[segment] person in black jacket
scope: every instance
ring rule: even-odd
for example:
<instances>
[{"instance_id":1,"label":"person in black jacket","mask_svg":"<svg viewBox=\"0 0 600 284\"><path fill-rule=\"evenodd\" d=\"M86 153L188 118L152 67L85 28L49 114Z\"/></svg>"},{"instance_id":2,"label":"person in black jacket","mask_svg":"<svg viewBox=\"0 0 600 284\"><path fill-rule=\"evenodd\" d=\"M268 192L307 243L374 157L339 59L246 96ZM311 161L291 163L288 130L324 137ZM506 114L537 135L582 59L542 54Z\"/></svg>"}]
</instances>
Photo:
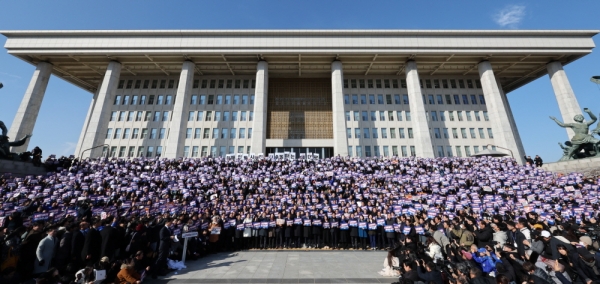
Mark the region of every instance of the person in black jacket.
<instances>
[{"instance_id":1,"label":"person in black jacket","mask_svg":"<svg viewBox=\"0 0 600 284\"><path fill-rule=\"evenodd\" d=\"M511 245L516 245L517 251L519 255L521 258L525 258L525 246L522 241L526 240L526 239L523 233L517 229L514 222L509 220L506 224L508 229L508 238L507 243Z\"/></svg>"},{"instance_id":2,"label":"person in black jacket","mask_svg":"<svg viewBox=\"0 0 600 284\"><path fill-rule=\"evenodd\" d=\"M303 220L303 228L304 246L307 248L312 248L312 220L308 212L306 212L304 217Z\"/></svg>"},{"instance_id":3,"label":"person in black jacket","mask_svg":"<svg viewBox=\"0 0 600 284\"><path fill-rule=\"evenodd\" d=\"M494 284L496 283L495 279L486 275L483 275L481 270L479 268L475 267L471 267L469 271L470 273L471 283L474 284Z\"/></svg>"},{"instance_id":4,"label":"person in black jacket","mask_svg":"<svg viewBox=\"0 0 600 284\"><path fill-rule=\"evenodd\" d=\"M296 224L296 222L294 222L294 236L296 240L295 246L296 248L300 248L301 246L301 239L303 235L303 224ZM296 219L302 218L299 212L297 212L296 215Z\"/></svg>"},{"instance_id":5,"label":"person in black jacket","mask_svg":"<svg viewBox=\"0 0 600 284\"><path fill-rule=\"evenodd\" d=\"M169 227L174 223L172 218L169 217L164 220L165 222L159 232L159 237L158 256L156 260L154 268L152 270L153 274L152 277L155 278L157 273L162 276L166 275L167 258L170 252L171 241L173 238L171 231Z\"/></svg>"},{"instance_id":6,"label":"person in black jacket","mask_svg":"<svg viewBox=\"0 0 600 284\"><path fill-rule=\"evenodd\" d=\"M65 270L66 266L70 261L72 245L73 231L73 226L67 226L65 232L63 232L61 238L60 236L55 256L55 261L53 265L60 270Z\"/></svg>"},{"instance_id":7,"label":"person in black jacket","mask_svg":"<svg viewBox=\"0 0 600 284\"><path fill-rule=\"evenodd\" d=\"M320 218L316 217L313 220L312 232L313 238L313 244L315 248L320 248L322 247L321 243L322 225L322 221ZM316 220L316 224L315 222Z\"/></svg>"},{"instance_id":8,"label":"person in black jacket","mask_svg":"<svg viewBox=\"0 0 600 284\"><path fill-rule=\"evenodd\" d=\"M442 275L440 271L435 270L435 265L433 262L429 262L425 264L425 260L421 260L421 264L418 260L417 263L417 272L420 279L424 280L425 283L428 283L443 284L443 282ZM423 264L423 266L420 265Z\"/></svg>"},{"instance_id":9,"label":"person in black jacket","mask_svg":"<svg viewBox=\"0 0 600 284\"><path fill-rule=\"evenodd\" d=\"M87 223L84 222L80 223L76 223L71 225L72 235L70 255L71 263L75 264L78 268L82 267L83 261L81 258L81 251L83 250L83 246L85 241L85 237L83 232Z\"/></svg>"},{"instance_id":10,"label":"person in black jacket","mask_svg":"<svg viewBox=\"0 0 600 284\"><path fill-rule=\"evenodd\" d=\"M101 238L102 236L101 255L102 257L107 256L111 261L115 260L117 247L120 243L118 241L118 230L111 226L112 219L108 218L104 220L104 224L103 228L100 232Z\"/></svg>"},{"instance_id":11,"label":"person in black jacket","mask_svg":"<svg viewBox=\"0 0 600 284\"><path fill-rule=\"evenodd\" d=\"M32 228L29 232L24 240L21 244L20 255L17 266L17 270L22 277L29 276L33 274L34 266L34 261L36 257L36 251L39 244L41 240L45 237L43 233L43 223L35 223Z\"/></svg>"},{"instance_id":12,"label":"person in black jacket","mask_svg":"<svg viewBox=\"0 0 600 284\"><path fill-rule=\"evenodd\" d=\"M419 275L417 271L415 261L409 260L405 261L404 261L402 265L403 265L404 273L402 274L402 278L412 280L413 282L422 281L419 277Z\"/></svg>"},{"instance_id":13,"label":"person in black jacket","mask_svg":"<svg viewBox=\"0 0 600 284\"><path fill-rule=\"evenodd\" d=\"M102 237L98 229L101 224L100 219L92 219L92 226L89 230L85 236L84 244L81 253L81 259L85 262L87 266L92 266L101 259L101 249Z\"/></svg>"},{"instance_id":14,"label":"person in black jacket","mask_svg":"<svg viewBox=\"0 0 600 284\"><path fill-rule=\"evenodd\" d=\"M489 245L493 238L493 230L485 221L481 220L478 225L478 229L474 231L475 236L477 244L479 248L484 247L487 245Z\"/></svg>"}]
</instances>

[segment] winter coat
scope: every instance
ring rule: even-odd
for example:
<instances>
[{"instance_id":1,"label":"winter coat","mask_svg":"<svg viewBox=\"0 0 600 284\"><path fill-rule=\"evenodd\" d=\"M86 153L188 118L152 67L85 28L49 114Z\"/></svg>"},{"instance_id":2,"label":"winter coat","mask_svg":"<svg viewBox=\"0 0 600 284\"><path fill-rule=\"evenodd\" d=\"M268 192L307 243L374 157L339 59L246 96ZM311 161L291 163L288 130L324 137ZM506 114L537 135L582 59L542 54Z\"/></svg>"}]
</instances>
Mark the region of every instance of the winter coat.
<instances>
[{"instance_id":1,"label":"winter coat","mask_svg":"<svg viewBox=\"0 0 600 284\"><path fill-rule=\"evenodd\" d=\"M34 266L34 274L38 274L41 273L46 272L49 268L53 259L55 250L55 242L53 237L48 235L48 236L41 240L37 248L36 252L36 256ZM43 260L43 264L39 263Z\"/></svg>"},{"instance_id":2,"label":"winter coat","mask_svg":"<svg viewBox=\"0 0 600 284\"><path fill-rule=\"evenodd\" d=\"M450 244L450 242L443 232L438 230L433 233L433 237L436 242L441 246L442 251L444 251L445 253L446 247L446 246Z\"/></svg>"},{"instance_id":3,"label":"winter coat","mask_svg":"<svg viewBox=\"0 0 600 284\"><path fill-rule=\"evenodd\" d=\"M458 237L459 239L459 243L462 245L467 246L467 247L472 245L474 242L474 237L472 233L470 231L462 229L458 229L460 230L452 230L452 233Z\"/></svg>"},{"instance_id":4,"label":"winter coat","mask_svg":"<svg viewBox=\"0 0 600 284\"><path fill-rule=\"evenodd\" d=\"M426 252L430 258L431 257L434 260L438 259L439 260L443 260L443 257L440 245L439 245L435 243L431 243L428 247L427 251Z\"/></svg>"},{"instance_id":5,"label":"winter coat","mask_svg":"<svg viewBox=\"0 0 600 284\"><path fill-rule=\"evenodd\" d=\"M115 282L122 284L131 284L135 283L140 280L141 280L141 276L132 268L126 265L122 265L121 269L117 275L117 281Z\"/></svg>"},{"instance_id":6,"label":"winter coat","mask_svg":"<svg viewBox=\"0 0 600 284\"><path fill-rule=\"evenodd\" d=\"M504 231L493 232L493 241L497 242L500 247L503 247L504 245L507 241L508 237L506 232Z\"/></svg>"},{"instance_id":7,"label":"winter coat","mask_svg":"<svg viewBox=\"0 0 600 284\"><path fill-rule=\"evenodd\" d=\"M500 262L501 264L501 260L497 258L498 257L494 254L489 255L491 256L479 256L478 252L473 254L473 259L479 264L482 270L485 274L488 274L496 270L496 263Z\"/></svg>"}]
</instances>

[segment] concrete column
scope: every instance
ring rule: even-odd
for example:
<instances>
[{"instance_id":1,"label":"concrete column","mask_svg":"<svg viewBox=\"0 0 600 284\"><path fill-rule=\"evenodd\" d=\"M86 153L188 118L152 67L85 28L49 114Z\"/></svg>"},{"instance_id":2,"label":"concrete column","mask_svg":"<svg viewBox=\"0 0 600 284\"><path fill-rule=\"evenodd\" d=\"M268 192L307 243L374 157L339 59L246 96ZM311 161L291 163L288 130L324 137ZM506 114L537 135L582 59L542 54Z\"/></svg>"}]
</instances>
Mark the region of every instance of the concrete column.
<instances>
[{"instance_id":1,"label":"concrete column","mask_svg":"<svg viewBox=\"0 0 600 284\"><path fill-rule=\"evenodd\" d=\"M51 74L53 68L51 64L46 62L39 62L34 72L12 124L8 133L11 141L19 140L29 134L33 134L34 127L36 122L43 99ZM23 146L12 147L11 151L16 153L28 151L27 150L30 140L28 139Z\"/></svg>"},{"instance_id":2,"label":"concrete column","mask_svg":"<svg viewBox=\"0 0 600 284\"><path fill-rule=\"evenodd\" d=\"M164 157L169 158L177 158L183 156L183 143L179 143L185 140L185 131L182 130L186 128L187 120L187 116L195 69L195 64L190 61L184 61L182 67L176 97L169 129L169 133L165 148L163 152Z\"/></svg>"},{"instance_id":3,"label":"concrete column","mask_svg":"<svg viewBox=\"0 0 600 284\"><path fill-rule=\"evenodd\" d=\"M409 99L409 105L411 113L414 138L415 149L417 157L430 158L434 158L435 156L429 129L429 126L422 96L416 62L412 60L407 61L405 66L406 74L407 88Z\"/></svg>"},{"instance_id":4,"label":"concrete column","mask_svg":"<svg viewBox=\"0 0 600 284\"><path fill-rule=\"evenodd\" d=\"M506 95L504 92L500 82L496 82L502 99L503 104L506 106L507 116L510 123L516 145L517 145L518 153L514 153L515 159L523 164L525 163L523 156L526 155L518 129L516 125L510 104Z\"/></svg>"},{"instance_id":5,"label":"concrete column","mask_svg":"<svg viewBox=\"0 0 600 284\"><path fill-rule=\"evenodd\" d=\"M336 60L331 64L332 96L333 133L334 145L334 156L338 155L342 157L348 156L348 144L346 132L346 122L343 97L343 70L342 62Z\"/></svg>"},{"instance_id":6,"label":"concrete column","mask_svg":"<svg viewBox=\"0 0 600 284\"><path fill-rule=\"evenodd\" d=\"M83 126L78 141L75 152L75 156L79 157L83 149L81 148L89 123L92 112L95 106L100 88L100 86L93 95Z\"/></svg>"},{"instance_id":7,"label":"concrete column","mask_svg":"<svg viewBox=\"0 0 600 284\"><path fill-rule=\"evenodd\" d=\"M561 63L557 61L547 63L547 69L548 73L562 117L563 123L573 123L574 116L582 113L581 109L568 79ZM566 128L567 134L569 139L574 136L573 130L569 128Z\"/></svg>"},{"instance_id":8,"label":"concrete column","mask_svg":"<svg viewBox=\"0 0 600 284\"><path fill-rule=\"evenodd\" d=\"M253 131L253 136L251 142L251 152L256 154L265 153L267 120L268 85L268 63L265 61L259 61L257 65L255 92L254 112Z\"/></svg>"},{"instance_id":9,"label":"concrete column","mask_svg":"<svg viewBox=\"0 0 600 284\"><path fill-rule=\"evenodd\" d=\"M121 63L112 60L108 65L96 99L93 108L85 134L80 149L84 151L93 147L101 145L104 143L105 137L104 137L108 122L106 118L109 116L110 108L111 103L116 91L121 71ZM102 153L102 147L97 148L83 153L82 158L93 157L99 157Z\"/></svg>"},{"instance_id":10,"label":"concrete column","mask_svg":"<svg viewBox=\"0 0 600 284\"><path fill-rule=\"evenodd\" d=\"M483 61L478 64L478 69L480 76L482 87L486 102L486 106L488 111L492 128L492 132L494 136L494 145L511 150L516 160L523 164L524 151L508 102L503 93L500 89L493 72L492 67L489 61Z\"/></svg>"}]
</instances>

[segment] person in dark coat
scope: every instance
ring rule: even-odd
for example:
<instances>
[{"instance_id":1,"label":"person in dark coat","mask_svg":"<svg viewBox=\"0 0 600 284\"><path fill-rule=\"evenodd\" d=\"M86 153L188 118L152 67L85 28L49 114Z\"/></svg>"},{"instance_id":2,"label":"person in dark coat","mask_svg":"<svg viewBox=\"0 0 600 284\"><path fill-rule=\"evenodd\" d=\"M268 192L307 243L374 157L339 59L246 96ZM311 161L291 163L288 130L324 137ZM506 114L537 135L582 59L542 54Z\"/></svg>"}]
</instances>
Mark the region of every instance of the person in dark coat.
<instances>
[{"instance_id":1,"label":"person in dark coat","mask_svg":"<svg viewBox=\"0 0 600 284\"><path fill-rule=\"evenodd\" d=\"M173 224L173 219L169 217L165 219L165 222L159 232L159 237L158 256L155 263L155 267L152 269L153 273L152 277L155 278L157 273L161 275L166 275L167 258L170 252L171 241L173 238L170 228L169 227Z\"/></svg>"},{"instance_id":2,"label":"person in dark coat","mask_svg":"<svg viewBox=\"0 0 600 284\"><path fill-rule=\"evenodd\" d=\"M64 270L71 259L72 240L73 236L73 226L68 226L65 231L60 238L58 244L57 251L55 255L55 261L54 266L60 270Z\"/></svg>"},{"instance_id":3,"label":"person in dark coat","mask_svg":"<svg viewBox=\"0 0 600 284\"><path fill-rule=\"evenodd\" d=\"M396 243L395 241L396 237L396 235L394 231L390 232L386 232L385 233L387 240L388 247L391 248L395 247ZM385 225L392 226L395 224L395 220L391 218L390 217L391 214L387 214L386 217L385 221ZM385 231L385 227L384 230Z\"/></svg>"},{"instance_id":4,"label":"person in dark coat","mask_svg":"<svg viewBox=\"0 0 600 284\"><path fill-rule=\"evenodd\" d=\"M83 247L81 251L81 259L85 262L87 266L92 266L101 259L101 249L102 237L98 229L101 224L100 220L96 218L92 220L92 226L86 234Z\"/></svg>"},{"instance_id":5,"label":"person in dark coat","mask_svg":"<svg viewBox=\"0 0 600 284\"><path fill-rule=\"evenodd\" d=\"M286 248L290 248L292 247L293 227L294 229L292 216L289 212L285 218L284 235L284 247Z\"/></svg>"},{"instance_id":6,"label":"person in dark coat","mask_svg":"<svg viewBox=\"0 0 600 284\"><path fill-rule=\"evenodd\" d=\"M243 241L243 234L244 230L239 230L237 229L237 225L243 225L243 221L241 217L242 216L238 214L236 217L236 221L235 222L236 226L235 231L235 244L236 250L242 250L243 246L242 247Z\"/></svg>"},{"instance_id":7,"label":"person in dark coat","mask_svg":"<svg viewBox=\"0 0 600 284\"><path fill-rule=\"evenodd\" d=\"M479 222L479 226L477 230L474 231L474 233L478 247L480 248L490 244L493 238L493 229L483 220Z\"/></svg>"},{"instance_id":8,"label":"person in dark coat","mask_svg":"<svg viewBox=\"0 0 600 284\"><path fill-rule=\"evenodd\" d=\"M507 222L506 222L508 229L508 236L507 243L511 245L516 245L518 253L521 258L525 258L525 247L522 241L526 239L523 233L517 229L515 225L516 225L513 221L509 221Z\"/></svg>"},{"instance_id":9,"label":"person in dark coat","mask_svg":"<svg viewBox=\"0 0 600 284\"><path fill-rule=\"evenodd\" d=\"M262 225L260 226L262 227L258 230L259 244L259 248L262 249L267 249L267 238L268 228L263 228ZM264 212L263 212L259 218L258 217L258 222L262 222L260 223L262 224L264 222L269 222L269 220Z\"/></svg>"},{"instance_id":10,"label":"person in dark coat","mask_svg":"<svg viewBox=\"0 0 600 284\"><path fill-rule=\"evenodd\" d=\"M82 265L81 253L85 241L85 237L81 225L77 223L71 225L72 237L71 243L70 258L71 262L77 266L78 268L83 266Z\"/></svg>"},{"instance_id":11,"label":"person in dark coat","mask_svg":"<svg viewBox=\"0 0 600 284\"><path fill-rule=\"evenodd\" d=\"M297 247L295 248L300 248L301 246L301 239L303 235L303 224L294 224L294 236L296 240L295 246ZM300 213L297 213L296 218L297 219L301 218L301 217Z\"/></svg>"},{"instance_id":12,"label":"person in dark coat","mask_svg":"<svg viewBox=\"0 0 600 284\"><path fill-rule=\"evenodd\" d=\"M21 217L21 213L19 212L13 212L7 219L5 222L4 228L7 228L9 232L10 231L13 231L18 228L23 226L23 221Z\"/></svg>"},{"instance_id":13,"label":"person in dark coat","mask_svg":"<svg viewBox=\"0 0 600 284\"><path fill-rule=\"evenodd\" d=\"M351 215L349 222L350 229L349 232L351 242L351 246L354 250L358 249L358 236L359 238L358 231L358 220L353 217L355 216Z\"/></svg>"},{"instance_id":14,"label":"person in dark coat","mask_svg":"<svg viewBox=\"0 0 600 284\"><path fill-rule=\"evenodd\" d=\"M340 234L340 248L347 249L348 249L349 233L349 229L345 229L341 229L339 230ZM340 228L343 226L346 228L348 227L348 220L346 217L342 217L340 221Z\"/></svg>"},{"instance_id":15,"label":"person in dark coat","mask_svg":"<svg viewBox=\"0 0 600 284\"><path fill-rule=\"evenodd\" d=\"M34 267L34 263L36 256L36 251L38 246L40 242L45 236L43 233L43 223L39 222L34 224L32 228L24 240L21 244L20 251L20 255L17 266L17 270L21 276L25 277L33 274Z\"/></svg>"},{"instance_id":16,"label":"person in dark coat","mask_svg":"<svg viewBox=\"0 0 600 284\"><path fill-rule=\"evenodd\" d=\"M332 249L339 249L339 237L340 233L339 226L340 220L337 218L331 218L331 227L330 231L331 235L331 245Z\"/></svg>"},{"instance_id":17,"label":"person in dark coat","mask_svg":"<svg viewBox=\"0 0 600 284\"><path fill-rule=\"evenodd\" d=\"M307 211L303 219L303 230L304 244L307 248L311 248L312 246L312 220L308 212Z\"/></svg>"},{"instance_id":18,"label":"person in dark coat","mask_svg":"<svg viewBox=\"0 0 600 284\"><path fill-rule=\"evenodd\" d=\"M322 220L317 217L313 219L312 233L313 243L313 244L315 248L320 248L322 247L321 243L322 227Z\"/></svg>"},{"instance_id":19,"label":"person in dark coat","mask_svg":"<svg viewBox=\"0 0 600 284\"><path fill-rule=\"evenodd\" d=\"M435 265L433 262L429 262L426 264L422 266L421 264L425 264L424 260L421 262L417 261L417 272L420 279L424 280L425 283L428 283L443 284L443 282L442 275L440 271L435 270Z\"/></svg>"},{"instance_id":20,"label":"person in dark coat","mask_svg":"<svg viewBox=\"0 0 600 284\"><path fill-rule=\"evenodd\" d=\"M326 216L324 216L324 218L322 226L322 234L323 246L329 248L331 248L332 247L331 242L331 226L329 218Z\"/></svg>"},{"instance_id":21,"label":"person in dark coat","mask_svg":"<svg viewBox=\"0 0 600 284\"><path fill-rule=\"evenodd\" d=\"M118 242L118 233L117 229L111 226L112 220L110 219L105 219L103 229L99 232L102 238L101 253L101 257L107 256L111 261L115 260L116 255L116 251L120 242Z\"/></svg>"}]
</instances>

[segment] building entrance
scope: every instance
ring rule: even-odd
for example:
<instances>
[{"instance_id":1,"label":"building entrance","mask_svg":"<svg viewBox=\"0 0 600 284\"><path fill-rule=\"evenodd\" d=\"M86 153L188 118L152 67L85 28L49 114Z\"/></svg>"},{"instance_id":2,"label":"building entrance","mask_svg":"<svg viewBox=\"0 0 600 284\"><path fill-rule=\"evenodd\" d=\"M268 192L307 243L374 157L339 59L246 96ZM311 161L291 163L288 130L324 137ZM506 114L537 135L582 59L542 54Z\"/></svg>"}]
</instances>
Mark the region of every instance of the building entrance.
<instances>
[{"instance_id":1,"label":"building entrance","mask_svg":"<svg viewBox=\"0 0 600 284\"><path fill-rule=\"evenodd\" d=\"M333 156L334 152L332 147L266 147L266 155L273 153L277 153L292 152L296 153L296 157L300 159L300 154L304 154L308 156L309 153L318 154L320 158L329 158Z\"/></svg>"}]
</instances>

